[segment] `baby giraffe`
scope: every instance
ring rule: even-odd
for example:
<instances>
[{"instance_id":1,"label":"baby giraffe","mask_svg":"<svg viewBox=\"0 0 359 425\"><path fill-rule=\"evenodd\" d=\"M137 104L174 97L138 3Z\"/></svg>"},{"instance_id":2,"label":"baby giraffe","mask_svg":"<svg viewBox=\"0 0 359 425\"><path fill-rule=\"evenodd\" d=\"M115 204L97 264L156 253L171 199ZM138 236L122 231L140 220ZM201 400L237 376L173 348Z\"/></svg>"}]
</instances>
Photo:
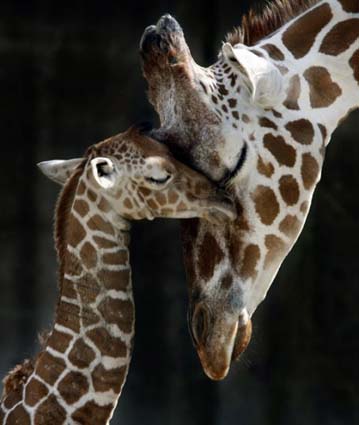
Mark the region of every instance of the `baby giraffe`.
<instances>
[{"instance_id":1,"label":"baby giraffe","mask_svg":"<svg viewBox=\"0 0 359 425\"><path fill-rule=\"evenodd\" d=\"M0 409L0 424L52 424L108 424L118 400L128 371L134 336L134 308L129 260L129 220L159 217L183 218L192 217L203 217L216 222L224 218L235 219L235 213L230 202L203 176L175 160L166 147L135 129L130 130L90 147L84 158L65 161L50 161L38 164L42 171L53 180L64 185L56 207L55 238L59 264L59 281L60 291L53 328L36 358L16 367L5 379Z\"/></svg>"}]
</instances>

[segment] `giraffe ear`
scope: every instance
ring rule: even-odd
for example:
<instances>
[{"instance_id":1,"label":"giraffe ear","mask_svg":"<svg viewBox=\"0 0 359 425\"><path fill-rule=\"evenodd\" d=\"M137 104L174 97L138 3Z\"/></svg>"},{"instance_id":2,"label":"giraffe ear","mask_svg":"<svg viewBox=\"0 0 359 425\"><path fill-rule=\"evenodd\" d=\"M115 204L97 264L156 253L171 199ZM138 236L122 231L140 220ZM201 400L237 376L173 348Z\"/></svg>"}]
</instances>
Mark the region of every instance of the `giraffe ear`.
<instances>
[{"instance_id":1,"label":"giraffe ear","mask_svg":"<svg viewBox=\"0 0 359 425\"><path fill-rule=\"evenodd\" d=\"M64 160L56 160L44 161L37 164L37 165L44 175L53 181L63 186L67 180L71 175L74 170L83 160L82 158L74 158L76 159Z\"/></svg>"},{"instance_id":2,"label":"giraffe ear","mask_svg":"<svg viewBox=\"0 0 359 425\"><path fill-rule=\"evenodd\" d=\"M109 189L113 187L115 183L116 177L115 168L113 162L109 158L103 157L97 157L91 160L91 166L94 177L96 181L101 187L105 189Z\"/></svg>"},{"instance_id":3,"label":"giraffe ear","mask_svg":"<svg viewBox=\"0 0 359 425\"><path fill-rule=\"evenodd\" d=\"M247 46L239 44L234 47L229 43L224 43L222 50L223 54L241 73L248 88L251 94L253 103L264 108L269 108L274 106L282 100L281 95L283 91L283 78L280 72L271 62L264 58L257 55L249 50Z\"/></svg>"}]
</instances>

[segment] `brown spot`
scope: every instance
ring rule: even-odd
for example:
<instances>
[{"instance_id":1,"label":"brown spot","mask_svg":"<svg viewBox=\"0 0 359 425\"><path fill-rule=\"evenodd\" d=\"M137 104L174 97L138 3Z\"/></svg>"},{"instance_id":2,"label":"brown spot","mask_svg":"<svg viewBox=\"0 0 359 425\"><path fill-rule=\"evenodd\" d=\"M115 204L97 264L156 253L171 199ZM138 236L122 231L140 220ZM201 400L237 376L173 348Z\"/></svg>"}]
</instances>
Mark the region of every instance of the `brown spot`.
<instances>
[{"instance_id":1,"label":"brown spot","mask_svg":"<svg viewBox=\"0 0 359 425\"><path fill-rule=\"evenodd\" d=\"M326 107L330 105L341 95L342 91L338 85L334 82L333 82L329 73L326 68L322 67L314 66L307 69L304 73L304 77L308 82L310 86L310 103L313 108L317 108Z\"/></svg>"},{"instance_id":2,"label":"brown spot","mask_svg":"<svg viewBox=\"0 0 359 425\"><path fill-rule=\"evenodd\" d=\"M257 273L256 269L258 261L259 261L260 257L260 250L258 246L253 244L250 244L245 248L243 260L241 268L241 275L243 279L247 279L251 278L254 279Z\"/></svg>"},{"instance_id":3,"label":"brown spot","mask_svg":"<svg viewBox=\"0 0 359 425\"><path fill-rule=\"evenodd\" d=\"M270 128L277 130L278 127L277 126L274 122L267 118L263 117L262 116L259 120L259 125L263 127Z\"/></svg>"},{"instance_id":4,"label":"brown spot","mask_svg":"<svg viewBox=\"0 0 359 425\"><path fill-rule=\"evenodd\" d=\"M126 208L130 209L134 208L133 207L132 201L129 198L125 198L124 202L123 203Z\"/></svg>"},{"instance_id":5,"label":"brown spot","mask_svg":"<svg viewBox=\"0 0 359 425\"><path fill-rule=\"evenodd\" d=\"M228 111L228 110L227 106L223 104L222 106L222 110L227 113Z\"/></svg>"},{"instance_id":6,"label":"brown spot","mask_svg":"<svg viewBox=\"0 0 359 425\"><path fill-rule=\"evenodd\" d=\"M153 200L155 199L149 199L147 202L148 206L153 210L155 210L159 208L158 204Z\"/></svg>"},{"instance_id":7,"label":"brown spot","mask_svg":"<svg viewBox=\"0 0 359 425\"><path fill-rule=\"evenodd\" d=\"M106 297L99 305L98 309L107 323L116 324L122 331L126 333L131 333L134 321L134 306L131 300L122 300Z\"/></svg>"},{"instance_id":8,"label":"brown spot","mask_svg":"<svg viewBox=\"0 0 359 425\"><path fill-rule=\"evenodd\" d=\"M142 195L145 197L149 196L151 194L151 190L145 187L139 187L138 190L141 194Z\"/></svg>"},{"instance_id":9,"label":"brown spot","mask_svg":"<svg viewBox=\"0 0 359 425\"><path fill-rule=\"evenodd\" d=\"M314 186L317 181L319 174L319 167L318 163L314 157L310 154L308 153L304 153L302 157L301 175L302 175L303 182L305 189L309 190L310 189Z\"/></svg>"},{"instance_id":10,"label":"brown spot","mask_svg":"<svg viewBox=\"0 0 359 425\"><path fill-rule=\"evenodd\" d=\"M200 221L196 218L192 219L186 220L181 220L181 234L183 250L183 258L188 282L190 287L195 280L195 268L193 252L193 248L196 242L198 234L199 225Z\"/></svg>"},{"instance_id":11,"label":"brown spot","mask_svg":"<svg viewBox=\"0 0 359 425\"><path fill-rule=\"evenodd\" d=\"M85 343L82 338L76 341L73 346L69 354L69 361L75 366L81 369L88 367L91 362L95 359L95 353L91 347Z\"/></svg>"},{"instance_id":12,"label":"brown spot","mask_svg":"<svg viewBox=\"0 0 359 425\"><path fill-rule=\"evenodd\" d=\"M82 200L76 200L73 206L74 210L82 217L84 217L89 211L89 207L86 201Z\"/></svg>"},{"instance_id":13,"label":"brown spot","mask_svg":"<svg viewBox=\"0 0 359 425\"><path fill-rule=\"evenodd\" d=\"M94 401L88 401L85 405L78 409L73 413L72 418L75 423L90 425L94 425L103 424L107 423L112 411L114 406L111 404L102 406L98 406Z\"/></svg>"},{"instance_id":14,"label":"brown spot","mask_svg":"<svg viewBox=\"0 0 359 425\"><path fill-rule=\"evenodd\" d=\"M311 10L295 21L294 21L284 33L282 37L282 41L287 48L292 53L295 58L301 58L307 54L311 48L319 32L328 24L332 17L332 13L328 4L324 4Z\"/></svg>"},{"instance_id":15,"label":"brown spot","mask_svg":"<svg viewBox=\"0 0 359 425\"><path fill-rule=\"evenodd\" d=\"M97 297L100 292L100 286L98 282L89 274L86 274L81 280L76 283L76 289L80 297L81 301L84 305L92 303L95 301Z\"/></svg>"},{"instance_id":16,"label":"brown spot","mask_svg":"<svg viewBox=\"0 0 359 425\"><path fill-rule=\"evenodd\" d=\"M359 49L355 51L350 59L349 63L353 70L355 80L359 83Z\"/></svg>"},{"instance_id":17,"label":"brown spot","mask_svg":"<svg viewBox=\"0 0 359 425\"><path fill-rule=\"evenodd\" d=\"M279 112L273 109L272 110L273 115L277 118L282 118L282 114Z\"/></svg>"},{"instance_id":18,"label":"brown spot","mask_svg":"<svg viewBox=\"0 0 359 425\"><path fill-rule=\"evenodd\" d=\"M357 0L338 0L339 2L342 6L344 11L351 13L355 13L359 12L359 4Z\"/></svg>"},{"instance_id":19,"label":"brown spot","mask_svg":"<svg viewBox=\"0 0 359 425\"><path fill-rule=\"evenodd\" d=\"M232 111L232 115L234 119L235 118L237 120L239 120L239 113L236 111Z\"/></svg>"},{"instance_id":20,"label":"brown spot","mask_svg":"<svg viewBox=\"0 0 359 425\"><path fill-rule=\"evenodd\" d=\"M97 198L97 196L95 192L90 189L88 189L87 193L87 197L88 197L90 201L95 202Z\"/></svg>"},{"instance_id":21,"label":"brown spot","mask_svg":"<svg viewBox=\"0 0 359 425\"><path fill-rule=\"evenodd\" d=\"M111 335L105 327L99 327L101 328L96 328L89 331L86 334L93 342L100 351L102 355L113 357L125 357L127 353L127 348L125 342L118 338Z\"/></svg>"},{"instance_id":22,"label":"brown spot","mask_svg":"<svg viewBox=\"0 0 359 425\"><path fill-rule=\"evenodd\" d=\"M277 216L279 212L279 204L277 200L276 196L272 189L268 187L259 185L256 189L252 196L255 203L256 212L258 213L262 222L267 225L271 225Z\"/></svg>"},{"instance_id":23,"label":"brown spot","mask_svg":"<svg viewBox=\"0 0 359 425\"><path fill-rule=\"evenodd\" d=\"M274 262L278 262L279 257L283 256L283 253L284 255L286 249L286 245L283 240L278 237L274 235L267 235L265 238L265 245L267 249L267 253L265 259L265 268L272 264Z\"/></svg>"},{"instance_id":24,"label":"brown spot","mask_svg":"<svg viewBox=\"0 0 359 425\"><path fill-rule=\"evenodd\" d=\"M309 208L309 205L307 201L303 201L300 207L300 211L304 214L306 214Z\"/></svg>"},{"instance_id":25,"label":"brown spot","mask_svg":"<svg viewBox=\"0 0 359 425\"><path fill-rule=\"evenodd\" d=\"M199 248L198 263L198 268L200 277L207 281L213 274L216 265L223 259L224 255L223 251L219 246L215 238L207 231Z\"/></svg>"},{"instance_id":26,"label":"brown spot","mask_svg":"<svg viewBox=\"0 0 359 425\"><path fill-rule=\"evenodd\" d=\"M113 271L107 270L101 270L98 274L98 278L100 282L104 285L106 289L110 290L112 289L118 291L126 291L128 287L130 279L130 271L128 270Z\"/></svg>"},{"instance_id":27,"label":"brown spot","mask_svg":"<svg viewBox=\"0 0 359 425\"><path fill-rule=\"evenodd\" d=\"M229 100L228 98L228 103L230 108L235 108L237 104L237 100L234 98L230 98Z\"/></svg>"},{"instance_id":28,"label":"brown spot","mask_svg":"<svg viewBox=\"0 0 359 425\"><path fill-rule=\"evenodd\" d=\"M25 394L25 403L30 406L34 406L36 404L43 398L48 394L48 390L46 386L38 380L36 378L32 378L29 382L26 387Z\"/></svg>"},{"instance_id":29,"label":"brown spot","mask_svg":"<svg viewBox=\"0 0 359 425\"><path fill-rule=\"evenodd\" d=\"M262 46L261 47L266 50L270 57L275 60L283 61L285 58L284 54L280 51L278 47L273 44L272 44L269 43Z\"/></svg>"},{"instance_id":30,"label":"brown spot","mask_svg":"<svg viewBox=\"0 0 359 425\"><path fill-rule=\"evenodd\" d=\"M22 386L11 390L4 400L3 405L4 403L5 408L10 409L22 400L22 391L23 387Z\"/></svg>"},{"instance_id":31,"label":"brown spot","mask_svg":"<svg viewBox=\"0 0 359 425\"><path fill-rule=\"evenodd\" d=\"M9 414L6 421L6 425L30 425L31 423L29 413L25 410L23 406L19 405Z\"/></svg>"},{"instance_id":32,"label":"brown spot","mask_svg":"<svg viewBox=\"0 0 359 425\"><path fill-rule=\"evenodd\" d=\"M288 72L289 71L288 68L282 65L275 64L275 65L282 75L286 75Z\"/></svg>"},{"instance_id":33,"label":"brown spot","mask_svg":"<svg viewBox=\"0 0 359 425\"><path fill-rule=\"evenodd\" d=\"M309 120L305 119L300 119L298 120L292 121L286 124L285 128L290 132L293 139L299 143L304 145L308 145L313 142L314 134L314 130L313 126Z\"/></svg>"},{"instance_id":34,"label":"brown spot","mask_svg":"<svg viewBox=\"0 0 359 425\"><path fill-rule=\"evenodd\" d=\"M298 184L296 180L293 176L289 175L286 175L281 177L279 182L280 186L279 187L280 192L283 199L286 203L288 205L294 205L298 202L299 198L299 188Z\"/></svg>"},{"instance_id":35,"label":"brown spot","mask_svg":"<svg viewBox=\"0 0 359 425\"><path fill-rule=\"evenodd\" d=\"M110 211L111 207L110 204L105 198L101 197L99 202L98 203L98 207L101 211L106 212Z\"/></svg>"},{"instance_id":36,"label":"brown spot","mask_svg":"<svg viewBox=\"0 0 359 425\"><path fill-rule=\"evenodd\" d=\"M168 199L169 203L173 204L176 203L179 198L179 196L175 190L170 190L168 195Z\"/></svg>"},{"instance_id":37,"label":"brown spot","mask_svg":"<svg viewBox=\"0 0 359 425\"><path fill-rule=\"evenodd\" d=\"M336 56L342 53L348 49L356 40L359 36L359 19L348 19L348 20L337 23L326 35L323 40L319 50L322 53L329 55Z\"/></svg>"},{"instance_id":38,"label":"brown spot","mask_svg":"<svg viewBox=\"0 0 359 425\"><path fill-rule=\"evenodd\" d=\"M62 282L61 289L61 294L65 297L71 299L77 299L77 294L74 283L71 281L65 278L64 278Z\"/></svg>"},{"instance_id":39,"label":"brown spot","mask_svg":"<svg viewBox=\"0 0 359 425\"><path fill-rule=\"evenodd\" d=\"M78 185L77 190L77 194L80 195L84 194L84 193L86 189L86 187L83 181L84 180L81 180Z\"/></svg>"},{"instance_id":40,"label":"brown spot","mask_svg":"<svg viewBox=\"0 0 359 425\"><path fill-rule=\"evenodd\" d=\"M114 235L114 232L113 227L109 222L104 220L100 215L96 214L88 220L87 224L88 226L91 230L99 230L102 232L112 235Z\"/></svg>"},{"instance_id":41,"label":"brown spot","mask_svg":"<svg viewBox=\"0 0 359 425\"><path fill-rule=\"evenodd\" d=\"M80 317L79 319L80 310L78 306L74 304L65 301L61 301L57 307L56 318L56 322L60 325L70 329L77 333L80 329Z\"/></svg>"},{"instance_id":42,"label":"brown spot","mask_svg":"<svg viewBox=\"0 0 359 425\"><path fill-rule=\"evenodd\" d=\"M294 75L290 79L286 94L287 94L286 100L285 100L283 104L287 109L294 110L299 110L298 100L300 95L301 87L300 78L298 75Z\"/></svg>"},{"instance_id":43,"label":"brown spot","mask_svg":"<svg viewBox=\"0 0 359 425\"><path fill-rule=\"evenodd\" d=\"M79 400L82 396L88 392L89 386L87 379L83 374L79 372L75 372L71 371L71 372L67 373L65 377L60 381L58 385L58 389L62 397L67 404L72 404Z\"/></svg>"},{"instance_id":44,"label":"brown spot","mask_svg":"<svg viewBox=\"0 0 359 425\"><path fill-rule=\"evenodd\" d=\"M263 141L265 146L272 154L277 160L280 165L285 165L289 167L293 167L295 163L296 159L296 152L294 148L285 142L284 138L281 136L275 136L269 133L267 133L264 137Z\"/></svg>"},{"instance_id":45,"label":"brown spot","mask_svg":"<svg viewBox=\"0 0 359 425\"><path fill-rule=\"evenodd\" d=\"M87 242L85 242L85 243L81 249L80 254L82 262L86 267L90 269L95 267L97 264L97 254L95 249L91 243Z\"/></svg>"},{"instance_id":46,"label":"brown spot","mask_svg":"<svg viewBox=\"0 0 359 425\"><path fill-rule=\"evenodd\" d=\"M105 369L101 364L96 367L92 373L92 380L95 391L102 392L108 391L112 389L116 393L120 393L123 384L126 376L126 366L109 370Z\"/></svg>"},{"instance_id":47,"label":"brown spot","mask_svg":"<svg viewBox=\"0 0 359 425\"><path fill-rule=\"evenodd\" d=\"M223 84L219 84L218 86L218 90L221 95L225 96L229 94L228 90L227 90Z\"/></svg>"},{"instance_id":48,"label":"brown spot","mask_svg":"<svg viewBox=\"0 0 359 425\"><path fill-rule=\"evenodd\" d=\"M116 242L106 239L102 237L97 236L93 236L93 238L96 244L97 244L97 248L105 248L103 249L109 248L113 248L119 245Z\"/></svg>"},{"instance_id":49,"label":"brown spot","mask_svg":"<svg viewBox=\"0 0 359 425\"><path fill-rule=\"evenodd\" d=\"M63 360L59 358L53 356L46 351L43 351L39 356L36 365L36 371L37 375L50 385L53 385L64 370L66 366Z\"/></svg>"},{"instance_id":50,"label":"brown spot","mask_svg":"<svg viewBox=\"0 0 359 425\"><path fill-rule=\"evenodd\" d=\"M260 155L258 157L257 166L257 170L260 174L264 175L269 178L270 177L272 176L274 172L274 168L273 164L269 162L265 163L262 159Z\"/></svg>"},{"instance_id":51,"label":"brown spot","mask_svg":"<svg viewBox=\"0 0 359 425\"><path fill-rule=\"evenodd\" d=\"M86 234L86 233L82 225L75 216L71 215L70 219L71 229L71 230L68 235L68 242L71 246L75 247L85 238Z\"/></svg>"},{"instance_id":52,"label":"brown spot","mask_svg":"<svg viewBox=\"0 0 359 425\"><path fill-rule=\"evenodd\" d=\"M64 353L67 349L72 339L72 336L54 329L51 333L51 334L48 340L48 345L55 350L61 353Z\"/></svg>"},{"instance_id":53,"label":"brown spot","mask_svg":"<svg viewBox=\"0 0 359 425\"><path fill-rule=\"evenodd\" d=\"M230 273L226 273L222 279L221 282L221 288L222 288L226 290L231 288L233 282L233 278L231 274Z\"/></svg>"},{"instance_id":54,"label":"brown spot","mask_svg":"<svg viewBox=\"0 0 359 425\"><path fill-rule=\"evenodd\" d=\"M247 114L243 114L242 117L243 122L245 123L249 123L250 121L250 119L248 115Z\"/></svg>"},{"instance_id":55,"label":"brown spot","mask_svg":"<svg viewBox=\"0 0 359 425\"><path fill-rule=\"evenodd\" d=\"M161 192L156 192L155 197L157 201L159 204L159 205L163 206L167 204L167 200L165 195Z\"/></svg>"},{"instance_id":56,"label":"brown spot","mask_svg":"<svg viewBox=\"0 0 359 425\"><path fill-rule=\"evenodd\" d=\"M114 265L127 265L129 262L129 254L127 250L120 250L117 252L104 254L102 258L102 259L105 264Z\"/></svg>"},{"instance_id":57,"label":"brown spot","mask_svg":"<svg viewBox=\"0 0 359 425\"><path fill-rule=\"evenodd\" d=\"M296 216L291 215L287 215L281 222L279 226L279 230L283 233L289 237L293 237L297 235L299 232L301 225L301 223Z\"/></svg>"},{"instance_id":58,"label":"brown spot","mask_svg":"<svg viewBox=\"0 0 359 425\"><path fill-rule=\"evenodd\" d=\"M326 127L322 124L318 124L318 126L321 132L323 140L324 143L327 138L327 131Z\"/></svg>"},{"instance_id":59,"label":"brown spot","mask_svg":"<svg viewBox=\"0 0 359 425\"><path fill-rule=\"evenodd\" d=\"M212 95L212 100L216 105L218 102L218 100L216 96Z\"/></svg>"},{"instance_id":60,"label":"brown spot","mask_svg":"<svg viewBox=\"0 0 359 425\"><path fill-rule=\"evenodd\" d=\"M58 402L54 395L50 395L49 397L42 402L36 410L35 417L35 425L49 425L47 424L56 425L64 425L66 418L66 413L62 406Z\"/></svg>"}]
</instances>

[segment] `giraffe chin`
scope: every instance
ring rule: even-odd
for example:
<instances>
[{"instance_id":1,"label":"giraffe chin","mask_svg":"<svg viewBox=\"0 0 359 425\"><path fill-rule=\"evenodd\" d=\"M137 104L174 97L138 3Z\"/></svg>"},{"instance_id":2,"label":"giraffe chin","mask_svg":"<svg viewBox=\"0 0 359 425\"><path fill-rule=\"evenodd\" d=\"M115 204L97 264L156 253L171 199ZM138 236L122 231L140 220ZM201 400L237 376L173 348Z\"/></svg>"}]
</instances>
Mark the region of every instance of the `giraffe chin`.
<instances>
[{"instance_id":1,"label":"giraffe chin","mask_svg":"<svg viewBox=\"0 0 359 425\"><path fill-rule=\"evenodd\" d=\"M216 381L223 380L228 374L232 362L237 361L242 353L245 351L250 341L252 330L252 324L249 318L246 324L245 324L240 320L235 324L230 342L225 346L218 341L216 344L211 343L215 348L211 350L208 346L204 347L198 347L197 350L205 374L212 380Z\"/></svg>"}]
</instances>

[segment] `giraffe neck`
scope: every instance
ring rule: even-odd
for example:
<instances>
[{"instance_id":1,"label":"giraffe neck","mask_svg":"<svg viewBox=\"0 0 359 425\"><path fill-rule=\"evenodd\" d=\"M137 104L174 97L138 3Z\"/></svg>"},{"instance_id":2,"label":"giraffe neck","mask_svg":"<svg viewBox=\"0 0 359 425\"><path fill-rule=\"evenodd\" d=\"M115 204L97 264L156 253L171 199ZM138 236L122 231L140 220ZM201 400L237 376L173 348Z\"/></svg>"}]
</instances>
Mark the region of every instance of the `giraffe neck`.
<instances>
[{"instance_id":1,"label":"giraffe neck","mask_svg":"<svg viewBox=\"0 0 359 425\"><path fill-rule=\"evenodd\" d=\"M126 378L130 361L134 331L134 308L130 276L129 253L129 235L127 229L115 227L107 218L108 206L103 198L98 199L94 191L82 179L79 184L75 198L70 200L72 207L67 217L61 217L64 199L70 187L65 188L58 208L57 235L66 234L65 240L58 240L60 263L60 294L56 310L55 323L44 348L36 358L33 371L24 384L11 393L6 394L1 406L5 417L4 424L11 423L16 418L22 418L22 423L72 423L103 424L108 423L112 416Z\"/></svg>"}]
</instances>

